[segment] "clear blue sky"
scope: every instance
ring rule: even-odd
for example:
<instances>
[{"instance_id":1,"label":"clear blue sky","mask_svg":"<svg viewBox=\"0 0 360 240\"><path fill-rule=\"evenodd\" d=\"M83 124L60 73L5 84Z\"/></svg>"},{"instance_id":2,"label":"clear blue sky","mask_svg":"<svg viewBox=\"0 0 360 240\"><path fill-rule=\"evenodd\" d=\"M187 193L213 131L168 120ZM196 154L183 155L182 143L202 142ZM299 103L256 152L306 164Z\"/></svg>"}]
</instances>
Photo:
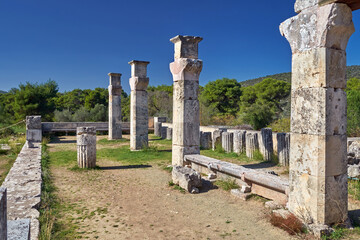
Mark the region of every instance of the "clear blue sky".
<instances>
[{"instance_id":1,"label":"clear blue sky","mask_svg":"<svg viewBox=\"0 0 360 240\"><path fill-rule=\"evenodd\" d=\"M275 1L263 0L252 1L230 0L185 0L181 1L165 0L56 0L2 0L0 4L0 90L7 90L26 82L44 82L50 78L58 82L60 91L70 90L77 88L108 87L108 72L122 72L122 84L125 91L129 92L130 67L128 63L132 59L149 61L148 70L151 85L172 84L172 77L168 67L173 58L173 44L168 40L178 34L200 36L204 38L199 47L199 58L205 61L199 84L204 85L209 81L224 77L233 78L241 81L266 75L291 71L291 56L289 44L280 34L278 27L281 22L294 15L293 6L295 0L279 0ZM351 37L348 47L348 65L360 65L360 30ZM360 27L360 12L354 12L355 27Z\"/></svg>"}]
</instances>

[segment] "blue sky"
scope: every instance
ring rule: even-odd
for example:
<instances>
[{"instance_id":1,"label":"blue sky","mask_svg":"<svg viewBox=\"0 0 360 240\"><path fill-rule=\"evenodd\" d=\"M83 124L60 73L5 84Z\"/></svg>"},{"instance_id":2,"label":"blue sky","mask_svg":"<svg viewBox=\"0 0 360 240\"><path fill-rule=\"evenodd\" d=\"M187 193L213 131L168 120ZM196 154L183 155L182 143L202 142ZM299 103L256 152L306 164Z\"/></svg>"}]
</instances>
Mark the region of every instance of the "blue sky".
<instances>
[{"instance_id":1,"label":"blue sky","mask_svg":"<svg viewBox=\"0 0 360 240\"><path fill-rule=\"evenodd\" d=\"M291 56L289 44L280 34L278 27L281 22L294 15L293 6L295 0L279 0L275 1L263 0L251 1L229 0L185 0L181 1L165 0L141 0L133 1L111 0L4 0L0 2L0 90L7 90L26 82L44 82L50 78L58 82L60 91L70 90L77 88L108 87L108 72L122 72L122 84L125 91L129 92L130 65L127 63L132 60L142 60L152 62L148 66L148 75L150 79L150 85L172 84L172 77L168 67L173 58L173 44L168 40L178 34L200 36L204 38L199 47L199 58L205 62L200 78L200 85L223 77L234 78L241 81L266 75L291 71ZM351 37L347 51L349 65L360 65L360 30ZM354 12L355 27L360 27L359 12Z\"/></svg>"}]
</instances>

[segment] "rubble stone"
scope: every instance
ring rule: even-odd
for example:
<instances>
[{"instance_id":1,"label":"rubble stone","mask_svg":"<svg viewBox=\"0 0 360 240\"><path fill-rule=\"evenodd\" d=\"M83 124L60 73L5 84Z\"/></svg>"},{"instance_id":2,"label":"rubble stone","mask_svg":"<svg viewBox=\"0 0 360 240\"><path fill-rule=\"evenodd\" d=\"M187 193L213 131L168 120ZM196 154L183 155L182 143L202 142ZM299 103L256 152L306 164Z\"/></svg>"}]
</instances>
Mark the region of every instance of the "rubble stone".
<instances>
[{"instance_id":1,"label":"rubble stone","mask_svg":"<svg viewBox=\"0 0 360 240\"><path fill-rule=\"evenodd\" d=\"M194 189L195 188L201 188L202 184L201 174L190 168L179 166L174 166L172 172L172 177L173 183L178 185L187 191L191 193Z\"/></svg>"}]
</instances>

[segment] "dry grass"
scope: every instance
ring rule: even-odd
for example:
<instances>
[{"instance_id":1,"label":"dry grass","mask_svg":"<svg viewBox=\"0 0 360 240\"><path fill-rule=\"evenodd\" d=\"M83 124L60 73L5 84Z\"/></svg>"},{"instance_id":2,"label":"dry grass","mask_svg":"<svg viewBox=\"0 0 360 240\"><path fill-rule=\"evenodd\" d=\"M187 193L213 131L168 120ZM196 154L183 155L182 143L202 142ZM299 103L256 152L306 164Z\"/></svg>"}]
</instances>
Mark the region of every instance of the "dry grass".
<instances>
[{"instance_id":1,"label":"dry grass","mask_svg":"<svg viewBox=\"0 0 360 240\"><path fill-rule=\"evenodd\" d=\"M304 232L304 228L302 223L301 222L297 217L292 214L291 214L286 218L276 215L272 213L270 216L270 220L271 224L284 230L290 234L291 235L296 235L301 233Z\"/></svg>"}]
</instances>

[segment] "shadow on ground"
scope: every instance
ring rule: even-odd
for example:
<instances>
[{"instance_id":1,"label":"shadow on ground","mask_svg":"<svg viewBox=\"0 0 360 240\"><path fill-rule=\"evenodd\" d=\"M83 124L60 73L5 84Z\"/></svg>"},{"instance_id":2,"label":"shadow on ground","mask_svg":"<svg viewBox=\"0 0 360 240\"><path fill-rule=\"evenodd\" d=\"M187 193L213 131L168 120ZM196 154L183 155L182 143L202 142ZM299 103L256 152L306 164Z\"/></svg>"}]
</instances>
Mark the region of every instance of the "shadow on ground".
<instances>
[{"instance_id":1,"label":"shadow on ground","mask_svg":"<svg viewBox=\"0 0 360 240\"><path fill-rule=\"evenodd\" d=\"M153 167L150 165L144 165L140 164L142 165L133 165L117 166L105 166L101 167L100 165L99 169L102 170L118 170L131 169L148 168Z\"/></svg>"},{"instance_id":2,"label":"shadow on ground","mask_svg":"<svg viewBox=\"0 0 360 240\"><path fill-rule=\"evenodd\" d=\"M211 182L207 180L203 179L202 180L202 186L199 190L199 193L205 193L211 190L214 190L219 188Z\"/></svg>"}]
</instances>

